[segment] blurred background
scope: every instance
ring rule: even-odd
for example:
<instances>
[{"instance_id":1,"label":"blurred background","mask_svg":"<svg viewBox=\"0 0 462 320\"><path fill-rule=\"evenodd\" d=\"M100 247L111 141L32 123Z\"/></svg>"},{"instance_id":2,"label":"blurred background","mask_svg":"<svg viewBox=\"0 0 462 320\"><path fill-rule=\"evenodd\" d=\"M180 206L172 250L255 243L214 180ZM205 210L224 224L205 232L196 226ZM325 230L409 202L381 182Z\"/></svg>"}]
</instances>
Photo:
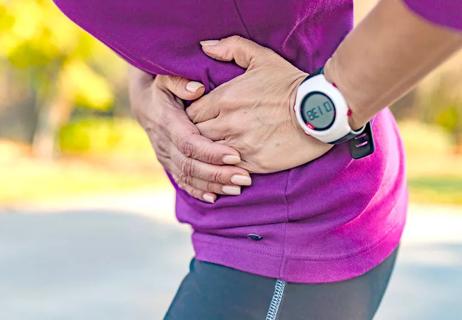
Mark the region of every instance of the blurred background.
<instances>
[{"instance_id":1,"label":"blurred background","mask_svg":"<svg viewBox=\"0 0 462 320\"><path fill-rule=\"evenodd\" d=\"M188 267L192 252L189 242L189 229L176 223L173 214L173 191L156 160L147 138L130 115L127 95L126 64L108 49L91 38L63 16L49 0L0 1L0 319L18 320L29 319L160 319ZM462 312L462 161L462 51L448 61L391 108L398 119L406 148L411 204L409 221L393 281L377 319L461 319ZM360 19L376 1L356 1L356 19Z\"/></svg>"}]
</instances>

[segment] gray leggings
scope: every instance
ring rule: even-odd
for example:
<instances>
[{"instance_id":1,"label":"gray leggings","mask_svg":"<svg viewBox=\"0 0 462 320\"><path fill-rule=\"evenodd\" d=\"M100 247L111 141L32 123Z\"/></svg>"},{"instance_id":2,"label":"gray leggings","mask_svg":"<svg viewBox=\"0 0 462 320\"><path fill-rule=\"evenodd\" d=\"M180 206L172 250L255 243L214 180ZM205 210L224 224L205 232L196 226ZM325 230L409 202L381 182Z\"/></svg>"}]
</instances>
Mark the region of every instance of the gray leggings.
<instances>
[{"instance_id":1,"label":"gray leggings","mask_svg":"<svg viewBox=\"0 0 462 320\"><path fill-rule=\"evenodd\" d=\"M316 284L296 284L250 274L215 264L200 261L193 259L190 265L190 271L183 281L164 319L171 320L254 320L371 320L376 312L379 306L389 281L395 263L397 248L385 261L364 275L348 280L334 283Z\"/></svg>"}]
</instances>

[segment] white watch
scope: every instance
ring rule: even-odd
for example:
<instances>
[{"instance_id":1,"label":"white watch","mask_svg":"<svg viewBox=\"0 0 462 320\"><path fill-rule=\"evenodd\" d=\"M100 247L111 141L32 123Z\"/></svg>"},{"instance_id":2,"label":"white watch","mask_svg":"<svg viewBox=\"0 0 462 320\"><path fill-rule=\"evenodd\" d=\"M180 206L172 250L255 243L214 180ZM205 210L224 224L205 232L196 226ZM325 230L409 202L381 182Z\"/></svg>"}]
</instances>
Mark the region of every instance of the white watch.
<instances>
[{"instance_id":1,"label":"white watch","mask_svg":"<svg viewBox=\"0 0 462 320\"><path fill-rule=\"evenodd\" d=\"M325 143L332 144L338 144L350 142L350 150L353 158L361 158L374 152L374 147L371 128L369 123L358 130L354 130L350 127L348 118L351 112L344 97L334 84L327 81L321 68L320 70L306 78L298 87L294 109L297 121L305 133Z\"/></svg>"}]
</instances>

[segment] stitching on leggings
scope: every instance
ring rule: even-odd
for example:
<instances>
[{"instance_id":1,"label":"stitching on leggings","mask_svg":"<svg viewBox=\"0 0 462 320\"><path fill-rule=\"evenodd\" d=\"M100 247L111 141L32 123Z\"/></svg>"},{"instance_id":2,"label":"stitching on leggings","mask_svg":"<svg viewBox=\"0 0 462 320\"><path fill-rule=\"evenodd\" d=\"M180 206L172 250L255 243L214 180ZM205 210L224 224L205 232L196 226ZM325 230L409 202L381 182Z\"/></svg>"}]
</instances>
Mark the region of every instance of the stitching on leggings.
<instances>
[{"instance_id":1,"label":"stitching on leggings","mask_svg":"<svg viewBox=\"0 0 462 320\"><path fill-rule=\"evenodd\" d=\"M286 284L286 282L281 280L276 280L275 285L275 287L271 302L266 316L266 320L277 320L278 312L280 306L282 301Z\"/></svg>"}]
</instances>

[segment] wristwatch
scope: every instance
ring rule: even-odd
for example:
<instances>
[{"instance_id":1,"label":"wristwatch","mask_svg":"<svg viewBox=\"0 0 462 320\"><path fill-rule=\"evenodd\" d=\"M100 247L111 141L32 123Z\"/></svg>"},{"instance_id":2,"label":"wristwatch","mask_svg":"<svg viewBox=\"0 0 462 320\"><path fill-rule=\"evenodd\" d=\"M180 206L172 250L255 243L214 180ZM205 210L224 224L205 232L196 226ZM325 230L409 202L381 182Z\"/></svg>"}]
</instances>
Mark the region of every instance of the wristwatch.
<instances>
[{"instance_id":1,"label":"wristwatch","mask_svg":"<svg viewBox=\"0 0 462 320\"><path fill-rule=\"evenodd\" d=\"M338 88L334 84L327 81L325 77L323 67L314 73L309 75L298 87L294 109L298 123L305 133L325 143L338 145L337 144L348 143L351 156L355 159L359 159L374 153L374 142L370 122L358 130L354 130L350 127L348 119L351 114L351 112L343 95Z\"/></svg>"}]
</instances>

